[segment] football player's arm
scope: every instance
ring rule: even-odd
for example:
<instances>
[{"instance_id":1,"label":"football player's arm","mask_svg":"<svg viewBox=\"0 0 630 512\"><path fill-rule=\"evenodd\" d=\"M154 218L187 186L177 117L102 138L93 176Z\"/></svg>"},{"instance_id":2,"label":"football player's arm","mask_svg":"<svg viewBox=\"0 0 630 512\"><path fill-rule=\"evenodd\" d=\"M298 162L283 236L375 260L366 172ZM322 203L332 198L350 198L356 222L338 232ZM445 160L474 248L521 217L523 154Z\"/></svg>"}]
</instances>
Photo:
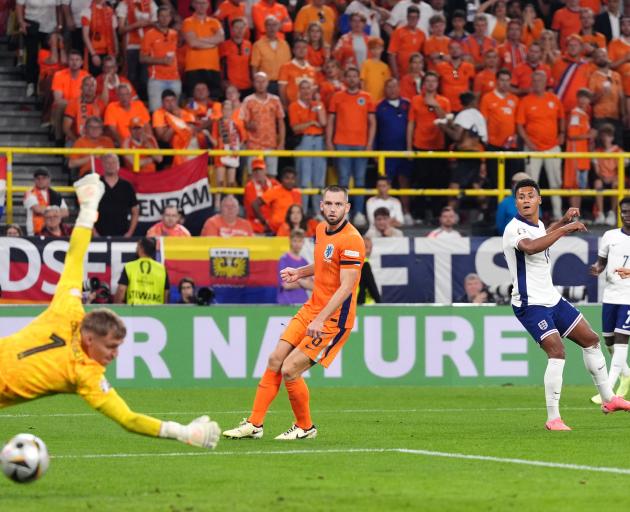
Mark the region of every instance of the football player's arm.
<instances>
[{"instance_id":1,"label":"football player's arm","mask_svg":"<svg viewBox=\"0 0 630 512\"><path fill-rule=\"evenodd\" d=\"M561 219L552 223L546 230L547 233L549 233L575 220L579 217L580 213L579 209L574 207L570 207L565 213Z\"/></svg>"},{"instance_id":2,"label":"football player's arm","mask_svg":"<svg viewBox=\"0 0 630 512\"><path fill-rule=\"evenodd\" d=\"M293 283L298 281L301 279L310 277L314 275L314 264L310 264L305 266L297 268L287 267L280 271L280 276L282 280L286 283Z\"/></svg>"},{"instance_id":3,"label":"football player's arm","mask_svg":"<svg viewBox=\"0 0 630 512\"><path fill-rule=\"evenodd\" d=\"M545 251L559 239L568 234L580 231L587 231L586 227L579 221L574 221L559 228L539 238L535 239L525 238L519 241L517 248L526 254L531 255Z\"/></svg>"}]
</instances>

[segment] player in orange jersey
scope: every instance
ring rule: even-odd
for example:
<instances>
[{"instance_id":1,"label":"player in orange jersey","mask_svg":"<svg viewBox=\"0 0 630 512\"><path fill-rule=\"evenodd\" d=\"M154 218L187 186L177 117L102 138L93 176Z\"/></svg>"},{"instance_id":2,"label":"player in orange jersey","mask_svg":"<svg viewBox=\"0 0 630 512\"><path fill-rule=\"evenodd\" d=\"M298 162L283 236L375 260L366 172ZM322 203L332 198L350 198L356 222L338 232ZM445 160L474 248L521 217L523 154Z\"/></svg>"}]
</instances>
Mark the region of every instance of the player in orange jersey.
<instances>
[{"instance_id":1,"label":"player in orange jersey","mask_svg":"<svg viewBox=\"0 0 630 512\"><path fill-rule=\"evenodd\" d=\"M291 320L269 358L267 368L259 383L251 415L235 428L222 433L227 438L261 438L263 434L263 423L266 412L277 394L283 378L296 419L294 424L285 432L277 436L277 440L289 440L315 438L318 432L310 417L309 392L302 374L312 366L318 363L325 367L329 366L347 340L354 323L356 311L357 288L365 255L365 246L361 235L347 219L350 208L346 189L335 185L325 188L320 207L325 220L317 226L313 264L297 268L284 268L280 274L285 283L293 283L302 278L314 276L314 287L312 296Z\"/></svg>"},{"instance_id":2,"label":"player in orange jersey","mask_svg":"<svg viewBox=\"0 0 630 512\"><path fill-rule=\"evenodd\" d=\"M84 266L83 262L91 239L93 227L98 215L98 206L106 188L97 174L91 174L74 183L80 210L71 238L62 273L52 301L48 308L26 327L7 337L0 339L0 409L53 394L70 393L79 395L93 408L112 419L131 432L149 436L176 439L187 444L214 449L220 434L219 426L205 415L187 425L166 421L133 412L106 380L105 369L116 357L126 335L125 325L117 314L107 309L96 309L86 314L81 303Z\"/></svg>"}]
</instances>

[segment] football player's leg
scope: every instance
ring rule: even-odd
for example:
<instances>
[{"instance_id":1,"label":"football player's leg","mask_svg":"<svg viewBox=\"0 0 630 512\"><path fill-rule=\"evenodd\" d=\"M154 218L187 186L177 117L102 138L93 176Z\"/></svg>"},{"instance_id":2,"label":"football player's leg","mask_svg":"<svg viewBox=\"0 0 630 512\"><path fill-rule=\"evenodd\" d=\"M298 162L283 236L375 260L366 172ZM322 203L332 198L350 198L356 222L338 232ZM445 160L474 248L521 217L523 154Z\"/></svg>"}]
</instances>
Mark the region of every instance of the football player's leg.
<instances>
[{"instance_id":1,"label":"football player's leg","mask_svg":"<svg viewBox=\"0 0 630 512\"><path fill-rule=\"evenodd\" d=\"M70 244L65 260L64 269L57 287L57 291L75 288L81 291L83 276L83 261L91 240L92 228L98 217L98 205L104 192L104 186L97 174L90 174L77 181L74 185L80 207L80 211L70 239Z\"/></svg>"},{"instance_id":2,"label":"football player's leg","mask_svg":"<svg viewBox=\"0 0 630 512\"><path fill-rule=\"evenodd\" d=\"M310 411L310 396L308 388L302 374L310 368L314 363L306 354L299 350L293 350L283 363L281 371L289 397L290 403L296 419L295 425L306 431L313 427Z\"/></svg>"},{"instance_id":3,"label":"football player's leg","mask_svg":"<svg viewBox=\"0 0 630 512\"><path fill-rule=\"evenodd\" d=\"M563 343L557 331L553 331L540 341L540 346L546 353L548 357L547 367L544 376L544 383L547 413L547 417L546 428L550 430L566 430L568 429L561 419L559 408L563 379L563 371L565 363L565 356ZM562 428L563 424L566 428Z\"/></svg>"},{"instance_id":4,"label":"football player's leg","mask_svg":"<svg viewBox=\"0 0 630 512\"><path fill-rule=\"evenodd\" d=\"M614 332L614 343L612 347L612 354L611 365L609 375L609 383L612 389L615 386L619 377L624 375L624 371L628 372L627 358L628 354L628 335L618 332Z\"/></svg>"}]
</instances>

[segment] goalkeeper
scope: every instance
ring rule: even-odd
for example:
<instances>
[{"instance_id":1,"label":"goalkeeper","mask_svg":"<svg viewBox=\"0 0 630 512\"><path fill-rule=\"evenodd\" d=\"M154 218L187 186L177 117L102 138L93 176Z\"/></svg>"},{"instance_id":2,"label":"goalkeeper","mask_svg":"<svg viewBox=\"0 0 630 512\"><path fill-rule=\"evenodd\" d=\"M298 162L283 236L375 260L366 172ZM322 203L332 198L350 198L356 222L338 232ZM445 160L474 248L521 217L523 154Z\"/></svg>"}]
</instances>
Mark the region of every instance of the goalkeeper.
<instances>
[{"instance_id":1,"label":"goalkeeper","mask_svg":"<svg viewBox=\"0 0 630 512\"><path fill-rule=\"evenodd\" d=\"M92 228L98 216L97 209L104 192L104 185L96 174L91 174L74 183L80 210L71 238L64 268L50 306L27 326L16 333L0 340L0 409L44 396L59 393L77 393L93 408L117 422L129 431L149 436L176 439L187 444L207 448L215 448L221 431L217 424L204 415L187 425L169 421L163 421L131 411L125 402L108 383L104 375L106 366L115 359L126 334L124 323L114 312L106 309L96 309L86 314L81 304L84 257L91 239Z\"/></svg>"}]
</instances>

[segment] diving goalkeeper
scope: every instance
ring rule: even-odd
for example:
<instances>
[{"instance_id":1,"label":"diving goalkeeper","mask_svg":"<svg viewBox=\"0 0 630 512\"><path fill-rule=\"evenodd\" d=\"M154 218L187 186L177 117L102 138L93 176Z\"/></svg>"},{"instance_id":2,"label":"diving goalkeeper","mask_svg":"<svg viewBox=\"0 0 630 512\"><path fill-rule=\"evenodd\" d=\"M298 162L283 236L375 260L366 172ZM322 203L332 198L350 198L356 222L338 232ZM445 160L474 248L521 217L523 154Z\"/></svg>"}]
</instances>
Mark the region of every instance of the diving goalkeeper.
<instances>
[{"instance_id":1,"label":"diving goalkeeper","mask_svg":"<svg viewBox=\"0 0 630 512\"><path fill-rule=\"evenodd\" d=\"M190 445L206 448L215 448L220 434L219 426L205 415L186 425L168 421L163 421L131 411L125 402L109 384L105 377L105 367L115 359L126 334L125 325L117 314L107 309L96 309L86 314L81 303L83 274L83 261L90 242L93 226L98 216L97 209L104 192L104 185L96 174L91 174L74 183L80 210L72 235L62 274L50 306L27 326L11 336L0 339L0 409L44 396L59 393L76 393L95 409L118 423L129 431L149 436L175 439Z\"/></svg>"}]
</instances>

